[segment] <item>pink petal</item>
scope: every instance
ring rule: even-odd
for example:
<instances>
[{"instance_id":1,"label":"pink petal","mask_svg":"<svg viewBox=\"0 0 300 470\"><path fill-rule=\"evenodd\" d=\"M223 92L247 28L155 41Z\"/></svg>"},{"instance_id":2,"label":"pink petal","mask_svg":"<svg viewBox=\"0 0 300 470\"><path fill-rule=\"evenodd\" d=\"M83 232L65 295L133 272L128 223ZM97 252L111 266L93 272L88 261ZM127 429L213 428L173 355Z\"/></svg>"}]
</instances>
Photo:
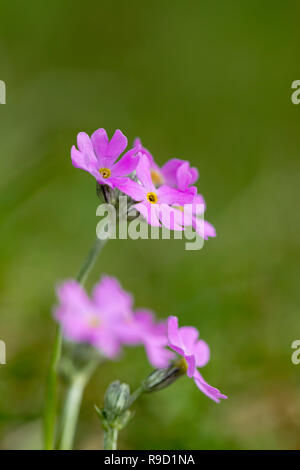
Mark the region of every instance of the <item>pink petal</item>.
<instances>
[{"instance_id":1,"label":"pink petal","mask_svg":"<svg viewBox=\"0 0 300 470\"><path fill-rule=\"evenodd\" d=\"M94 153L93 147L89 137L86 133L80 132L77 137L78 151L74 145L71 150L71 158L73 166L80 168L86 171L90 171L93 168L97 166L97 159Z\"/></svg>"},{"instance_id":2,"label":"pink petal","mask_svg":"<svg viewBox=\"0 0 300 470\"><path fill-rule=\"evenodd\" d=\"M150 168L150 164L148 159L145 154L141 154L139 152L139 162L137 166L136 172L139 180L143 185L145 188L147 192L155 192L155 187L153 184L151 176Z\"/></svg>"},{"instance_id":3,"label":"pink petal","mask_svg":"<svg viewBox=\"0 0 300 470\"><path fill-rule=\"evenodd\" d=\"M201 340L199 340L194 347L194 353L196 360L196 366L199 367L203 367L209 362L210 356L210 349L208 345L205 341Z\"/></svg>"},{"instance_id":4,"label":"pink petal","mask_svg":"<svg viewBox=\"0 0 300 470\"><path fill-rule=\"evenodd\" d=\"M157 166L154 161L154 159L152 155L149 150L142 146L141 140L140 138L136 138L134 141L134 146L138 147L138 151L142 151L140 152L146 155L149 161L150 165L151 168L155 166Z\"/></svg>"},{"instance_id":5,"label":"pink petal","mask_svg":"<svg viewBox=\"0 0 300 470\"><path fill-rule=\"evenodd\" d=\"M114 176L126 176L133 172L136 168L137 165L139 161L139 158L135 155L137 150L137 148L133 148L124 154L122 158L116 163L113 166L111 172L113 177Z\"/></svg>"},{"instance_id":6,"label":"pink petal","mask_svg":"<svg viewBox=\"0 0 300 470\"><path fill-rule=\"evenodd\" d=\"M144 217L148 224L152 225L153 226L161 226L156 210L156 205L152 204L148 202L141 202L139 203L134 205L133 207Z\"/></svg>"},{"instance_id":7,"label":"pink petal","mask_svg":"<svg viewBox=\"0 0 300 470\"><path fill-rule=\"evenodd\" d=\"M77 148L73 145L71 149L71 157L72 163L74 167L82 169L86 171L89 171L91 164L88 155L85 154L76 149Z\"/></svg>"},{"instance_id":8,"label":"pink petal","mask_svg":"<svg viewBox=\"0 0 300 470\"><path fill-rule=\"evenodd\" d=\"M181 353L183 353L181 339L179 334L178 319L177 317L173 316L169 316L167 320L167 335L168 337L169 345L172 349L177 348L176 351L179 349L181 350Z\"/></svg>"},{"instance_id":9,"label":"pink petal","mask_svg":"<svg viewBox=\"0 0 300 470\"><path fill-rule=\"evenodd\" d=\"M185 356L185 359L188 365L187 373L188 377L192 378L193 377L195 373L196 367L195 357L192 355L188 356Z\"/></svg>"},{"instance_id":10,"label":"pink petal","mask_svg":"<svg viewBox=\"0 0 300 470\"><path fill-rule=\"evenodd\" d=\"M188 162L184 162L183 164L178 167L176 174L177 186L181 191L185 191L191 183L192 177L191 173L190 172L190 166Z\"/></svg>"},{"instance_id":11,"label":"pink petal","mask_svg":"<svg viewBox=\"0 0 300 470\"><path fill-rule=\"evenodd\" d=\"M214 237L216 236L216 232L214 227L208 222L202 219L203 218L194 217L193 220L193 226L196 231L200 237L201 236L204 240L207 240L209 236L210 237Z\"/></svg>"},{"instance_id":12,"label":"pink petal","mask_svg":"<svg viewBox=\"0 0 300 470\"><path fill-rule=\"evenodd\" d=\"M100 310L108 316L116 315L116 318L121 318L129 312L132 308L133 302L133 296L123 289L117 279L113 277L107 276L103 276L99 282L95 286L93 290L92 297L95 303Z\"/></svg>"},{"instance_id":13,"label":"pink petal","mask_svg":"<svg viewBox=\"0 0 300 470\"><path fill-rule=\"evenodd\" d=\"M118 356L120 353L121 346L120 343L116 337L108 331L108 332L104 330L93 340L93 345L102 353L106 356L112 359Z\"/></svg>"},{"instance_id":14,"label":"pink petal","mask_svg":"<svg viewBox=\"0 0 300 470\"><path fill-rule=\"evenodd\" d=\"M116 187L121 191L129 196L136 201L143 201L146 197L145 190L143 186L129 178L120 178L120 181L117 183Z\"/></svg>"},{"instance_id":15,"label":"pink petal","mask_svg":"<svg viewBox=\"0 0 300 470\"><path fill-rule=\"evenodd\" d=\"M190 326L187 326L179 328L179 333L182 343L183 344L185 353L189 355L194 354L194 350L199 334L198 330L195 328Z\"/></svg>"},{"instance_id":16,"label":"pink petal","mask_svg":"<svg viewBox=\"0 0 300 470\"><path fill-rule=\"evenodd\" d=\"M197 194L194 199L193 204L193 214L196 215L202 215L206 209L206 204L204 198L201 194Z\"/></svg>"},{"instance_id":17,"label":"pink petal","mask_svg":"<svg viewBox=\"0 0 300 470\"><path fill-rule=\"evenodd\" d=\"M127 139L124 135L120 130L116 130L112 138L108 144L107 150L106 152L106 156L114 161L118 158L125 149L127 146Z\"/></svg>"},{"instance_id":18,"label":"pink petal","mask_svg":"<svg viewBox=\"0 0 300 470\"><path fill-rule=\"evenodd\" d=\"M167 184L170 186L175 187L177 186L177 179L176 174L178 169L184 162L184 160L176 159L171 159L165 163L161 169L161 171Z\"/></svg>"},{"instance_id":19,"label":"pink petal","mask_svg":"<svg viewBox=\"0 0 300 470\"><path fill-rule=\"evenodd\" d=\"M106 155L108 144L108 137L106 132L104 128L100 128L93 133L91 137L91 141L95 152L97 156L97 157L100 161L106 157Z\"/></svg>"},{"instance_id":20,"label":"pink petal","mask_svg":"<svg viewBox=\"0 0 300 470\"><path fill-rule=\"evenodd\" d=\"M194 376L194 380L199 389L206 395L214 401L218 403L220 402L220 399L227 399L227 396L222 394L218 389L213 387L208 384L207 383L198 371L196 369Z\"/></svg>"},{"instance_id":21,"label":"pink petal","mask_svg":"<svg viewBox=\"0 0 300 470\"><path fill-rule=\"evenodd\" d=\"M166 185L162 185L157 191L158 196L159 198L159 202L162 203L180 206L182 206L185 204L193 203L192 202L194 198L194 190L190 188L189 189L188 191L184 192L178 190L174 188L172 188Z\"/></svg>"},{"instance_id":22,"label":"pink petal","mask_svg":"<svg viewBox=\"0 0 300 470\"><path fill-rule=\"evenodd\" d=\"M149 361L152 366L156 368L163 368L167 367L169 363L174 357L174 353L173 353L169 350L168 350L162 345L160 345L150 342L146 344L145 343L145 348L148 358Z\"/></svg>"},{"instance_id":23,"label":"pink petal","mask_svg":"<svg viewBox=\"0 0 300 470\"><path fill-rule=\"evenodd\" d=\"M57 287L57 295L59 300L61 304L66 304L74 306L72 307L80 308L80 306L85 306L89 304L89 299L83 287L75 280L69 280L64 282Z\"/></svg>"},{"instance_id":24,"label":"pink petal","mask_svg":"<svg viewBox=\"0 0 300 470\"><path fill-rule=\"evenodd\" d=\"M171 207L167 204L159 204L157 211L160 220L162 224L163 225L170 230L182 231L183 229L183 213L180 211Z\"/></svg>"},{"instance_id":25,"label":"pink petal","mask_svg":"<svg viewBox=\"0 0 300 470\"><path fill-rule=\"evenodd\" d=\"M191 179L190 184L194 184L198 179L199 177L199 173L197 168L193 167L191 167L190 170L191 175Z\"/></svg>"},{"instance_id":26,"label":"pink petal","mask_svg":"<svg viewBox=\"0 0 300 470\"><path fill-rule=\"evenodd\" d=\"M77 136L77 145L79 150L87 155L90 154L94 155L94 152L91 140L88 135L84 132L80 132Z\"/></svg>"}]
</instances>

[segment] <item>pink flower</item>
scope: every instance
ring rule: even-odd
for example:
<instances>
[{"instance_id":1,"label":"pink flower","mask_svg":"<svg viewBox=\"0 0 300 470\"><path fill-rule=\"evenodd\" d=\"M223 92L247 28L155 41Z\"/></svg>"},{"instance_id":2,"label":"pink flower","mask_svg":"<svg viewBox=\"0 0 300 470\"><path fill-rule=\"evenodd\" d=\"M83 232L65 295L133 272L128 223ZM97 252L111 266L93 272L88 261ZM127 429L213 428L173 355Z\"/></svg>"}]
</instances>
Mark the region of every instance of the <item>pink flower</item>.
<instances>
[{"instance_id":1,"label":"pink flower","mask_svg":"<svg viewBox=\"0 0 300 470\"><path fill-rule=\"evenodd\" d=\"M125 319L131 315L132 299L131 295L124 291L116 279L104 275L101 281L94 288L91 299L89 298L81 285L76 280L70 280L63 283L57 290L58 299L60 303L56 308L54 314L56 318L62 326L64 336L68 339L77 342L85 342L91 344L101 351L102 354L110 358L116 357L119 353L122 344L116 330L116 326Z\"/></svg>"},{"instance_id":2,"label":"pink flower","mask_svg":"<svg viewBox=\"0 0 300 470\"><path fill-rule=\"evenodd\" d=\"M180 206L192 202L195 196L196 188L192 187L183 192L165 185L156 188L152 180L150 170L150 164L146 155L138 153L139 158L139 162L137 166L136 171L139 182L127 180L119 184L119 189L139 203L132 205L146 220L151 226L161 226L161 224L172 230L183 230L182 226L178 223L181 219L181 215L170 206L175 205Z\"/></svg>"},{"instance_id":3,"label":"pink flower","mask_svg":"<svg viewBox=\"0 0 300 470\"><path fill-rule=\"evenodd\" d=\"M196 384L201 391L214 401L219 403L221 398L225 399L228 398L217 389L209 385L204 379L196 367L203 367L208 363L210 356L210 351L206 342L198 339L199 335L198 330L193 327L178 327L178 319L174 316L170 316L168 319L168 335L169 347L181 356L182 356L185 361L186 367L186 372L189 378L193 378Z\"/></svg>"},{"instance_id":4,"label":"pink flower","mask_svg":"<svg viewBox=\"0 0 300 470\"><path fill-rule=\"evenodd\" d=\"M160 168L156 163L152 155L149 150L143 147L140 139L136 138L134 142L134 146L137 147L140 152L146 155L149 161L152 180L155 186L160 186L162 183L185 192L188 187L196 182L199 176L198 170L195 168L190 166L190 162L179 159L171 159Z\"/></svg>"},{"instance_id":5,"label":"pink flower","mask_svg":"<svg viewBox=\"0 0 300 470\"><path fill-rule=\"evenodd\" d=\"M118 186L119 181L131 173L137 167L138 159L135 155L138 148L134 148L125 153L122 158L116 161L123 152L127 146L127 139L120 130L117 129L109 142L106 130L101 128L95 131L90 138L86 133L80 132L77 137L77 142L78 150L74 145L71 150L71 155L72 163L75 167L80 168L88 172L94 176L99 184L106 184L113 188Z\"/></svg>"}]
</instances>

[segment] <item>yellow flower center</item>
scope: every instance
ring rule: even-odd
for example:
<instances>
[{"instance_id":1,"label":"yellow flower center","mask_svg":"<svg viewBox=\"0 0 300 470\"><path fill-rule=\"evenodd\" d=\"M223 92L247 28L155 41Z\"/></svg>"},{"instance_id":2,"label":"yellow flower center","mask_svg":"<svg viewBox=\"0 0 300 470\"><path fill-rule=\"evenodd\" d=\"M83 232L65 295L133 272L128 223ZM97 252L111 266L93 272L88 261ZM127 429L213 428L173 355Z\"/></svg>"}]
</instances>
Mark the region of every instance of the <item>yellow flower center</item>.
<instances>
[{"instance_id":1,"label":"yellow flower center","mask_svg":"<svg viewBox=\"0 0 300 470\"><path fill-rule=\"evenodd\" d=\"M156 203L158 199L156 194L153 192L149 192L147 195L147 199L150 203L154 204Z\"/></svg>"},{"instance_id":2,"label":"yellow flower center","mask_svg":"<svg viewBox=\"0 0 300 470\"><path fill-rule=\"evenodd\" d=\"M151 171L151 176L153 184L156 186L158 186L162 184L163 183L163 179L161 175L158 171L154 170Z\"/></svg>"},{"instance_id":3,"label":"yellow flower center","mask_svg":"<svg viewBox=\"0 0 300 470\"><path fill-rule=\"evenodd\" d=\"M107 168L101 168L100 167L99 172L102 176L105 179L109 178L111 175L111 170Z\"/></svg>"},{"instance_id":4,"label":"yellow flower center","mask_svg":"<svg viewBox=\"0 0 300 470\"><path fill-rule=\"evenodd\" d=\"M182 357L178 361L177 360L175 364L178 368L182 374L184 374L186 373L188 369L188 365L186 359Z\"/></svg>"},{"instance_id":5,"label":"yellow flower center","mask_svg":"<svg viewBox=\"0 0 300 470\"><path fill-rule=\"evenodd\" d=\"M100 318L95 315L91 315L89 319L88 320L88 324L91 328L95 328L99 327L100 323Z\"/></svg>"}]
</instances>

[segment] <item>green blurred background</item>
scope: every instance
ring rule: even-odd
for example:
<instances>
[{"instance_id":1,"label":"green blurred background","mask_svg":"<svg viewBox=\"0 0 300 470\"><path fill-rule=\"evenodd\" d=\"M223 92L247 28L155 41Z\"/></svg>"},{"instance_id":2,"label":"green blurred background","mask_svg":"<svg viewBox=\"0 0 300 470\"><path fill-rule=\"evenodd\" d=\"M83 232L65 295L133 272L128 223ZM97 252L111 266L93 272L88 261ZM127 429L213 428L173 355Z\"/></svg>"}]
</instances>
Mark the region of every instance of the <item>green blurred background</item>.
<instances>
[{"instance_id":1,"label":"green blurred background","mask_svg":"<svg viewBox=\"0 0 300 470\"><path fill-rule=\"evenodd\" d=\"M41 420L46 375L56 326L50 314L55 301L54 286L58 281L75 275L95 236L97 199L93 177L71 166L70 150L79 131L91 132L104 126L110 134L119 127L131 141L139 135L160 164L173 157L188 159L200 169L199 189L208 202L207 219L214 224L219 234L199 251L185 251L183 241L111 241L104 250L88 282L88 289L105 272L118 277L125 288L135 293L136 306L153 308L161 318L177 314L182 324L194 324L211 347L212 359L202 372L207 381L230 396L218 406L202 394L187 377L162 392L144 397L136 404L136 417L120 437L120 449L231 449L300 448L300 367L291 363L291 341L300 338L299 291L299 193L300 107L291 104L291 82L300 78L299 53L299 2L259 1L109 1L1 1L0 78L7 84L7 104L0 106L1 203L0 338L7 344L7 365L0 366L0 439L2 448L41 448ZM103 392L113 379L122 379L135 388L151 369L142 348L126 350L120 360L101 366L86 389L76 440L76 448L101 448L103 435L92 404L102 405Z\"/></svg>"}]
</instances>

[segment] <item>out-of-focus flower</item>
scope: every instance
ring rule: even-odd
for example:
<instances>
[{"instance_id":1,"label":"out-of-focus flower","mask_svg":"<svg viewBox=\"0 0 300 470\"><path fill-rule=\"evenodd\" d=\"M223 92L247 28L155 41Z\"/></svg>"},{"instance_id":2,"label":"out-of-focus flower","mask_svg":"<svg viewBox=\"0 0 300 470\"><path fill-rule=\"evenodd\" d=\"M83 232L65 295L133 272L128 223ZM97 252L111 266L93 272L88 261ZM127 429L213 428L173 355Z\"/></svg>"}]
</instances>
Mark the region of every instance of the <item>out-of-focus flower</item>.
<instances>
[{"instance_id":1,"label":"out-of-focus flower","mask_svg":"<svg viewBox=\"0 0 300 470\"><path fill-rule=\"evenodd\" d=\"M71 341L90 344L95 347L105 356L113 358L119 354L123 345L143 345L150 363L155 367L166 367L174 354L167 347L167 327L166 322L156 322L154 314L148 310L141 310L133 311L133 297L127 292L123 290L116 278L104 276L94 287L91 298L86 293L82 286L75 280L66 281L58 287L57 292L59 304L55 309L54 314L62 327L64 336Z\"/></svg>"},{"instance_id":2,"label":"out-of-focus flower","mask_svg":"<svg viewBox=\"0 0 300 470\"><path fill-rule=\"evenodd\" d=\"M131 315L132 297L127 292L123 291L117 280L106 275L95 287L90 299L83 288L77 281L73 280L66 281L58 287L57 292L59 303L55 310L54 314L62 327L64 336L68 339L77 342L88 343L99 349L102 354L111 358L115 357L119 354L122 343L116 332L116 325Z\"/></svg>"},{"instance_id":3,"label":"out-of-focus flower","mask_svg":"<svg viewBox=\"0 0 300 470\"><path fill-rule=\"evenodd\" d=\"M168 319L168 335L169 347L182 357L186 366L186 373L188 377L193 378L199 389L210 398L219 404L220 399L226 399L227 397L221 393L218 389L211 386L206 382L196 367L203 367L208 363L210 356L210 351L206 342L198 339L199 333L197 329L193 327L178 327L178 319L174 316L170 316Z\"/></svg>"},{"instance_id":4,"label":"out-of-focus flower","mask_svg":"<svg viewBox=\"0 0 300 470\"><path fill-rule=\"evenodd\" d=\"M196 191L196 187L191 187L184 191L180 191L165 185L156 188L151 178L150 165L149 161L146 155L142 154L138 154L139 158L139 162L137 166L136 171L138 182L127 180L119 183L119 189L139 203L132 205L146 220L151 226L159 226L163 225L172 230L183 230L182 226L178 223L181 219L181 215L171 206L181 206L192 202L195 196Z\"/></svg>"},{"instance_id":5,"label":"out-of-focus flower","mask_svg":"<svg viewBox=\"0 0 300 470\"><path fill-rule=\"evenodd\" d=\"M135 170L139 159L136 156L137 146L128 151L117 161L118 157L123 153L127 146L127 139L120 130L116 130L110 141L105 130L101 128L95 131L90 138L85 132L80 132L77 137L77 142L78 150L74 145L71 150L71 157L73 166L85 170L94 176L99 184L105 184L113 188L118 188L118 183Z\"/></svg>"},{"instance_id":6,"label":"out-of-focus flower","mask_svg":"<svg viewBox=\"0 0 300 470\"><path fill-rule=\"evenodd\" d=\"M155 186L159 186L163 184L176 188L182 191L186 191L188 187L195 183L199 176L198 170L190 165L189 161L174 158L168 161L160 168L155 161L151 153L142 144L140 139L136 138L134 142L134 146L137 147L142 154L146 155L149 161L152 180Z\"/></svg>"}]
</instances>

